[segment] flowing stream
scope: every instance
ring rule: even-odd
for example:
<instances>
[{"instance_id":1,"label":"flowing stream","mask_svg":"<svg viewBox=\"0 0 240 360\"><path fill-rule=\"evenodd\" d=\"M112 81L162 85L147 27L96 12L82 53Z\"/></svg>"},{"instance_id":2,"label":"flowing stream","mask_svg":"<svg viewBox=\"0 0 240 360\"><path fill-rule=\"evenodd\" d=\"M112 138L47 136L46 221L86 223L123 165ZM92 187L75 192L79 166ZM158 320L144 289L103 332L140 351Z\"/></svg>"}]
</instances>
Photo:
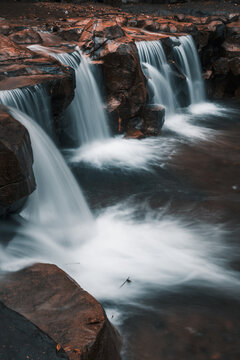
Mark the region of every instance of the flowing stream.
<instances>
[{"instance_id":1,"label":"flowing stream","mask_svg":"<svg viewBox=\"0 0 240 360\"><path fill-rule=\"evenodd\" d=\"M80 51L76 51L72 53L55 53L50 49L38 45L34 45L29 47L32 51L39 51L53 56L62 63L71 67L75 70L76 82L76 86L74 99L66 111L65 117L71 121L71 134L73 138L76 137L77 146L80 146L92 143L93 141L104 140L110 137L110 132L108 126L108 121L106 113L104 109L103 104L98 86L92 67L91 61L82 55Z\"/></svg>"},{"instance_id":2,"label":"flowing stream","mask_svg":"<svg viewBox=\"0 0 240 360\"><path fill-rule=\"evenodd\" d=\"M9 90L0 91L0 103L17 109L26 114L36 121L49 135L53 137L54 136L50 101L49 100L49 95L46 88L42 85L33 85L35 86Z\"/></svg>"},{"instance_id":3,"label":"flowing stream","mask_svg":"<svg viewBox=\"0 0 240 360\"><path fill-rule=\"evenodd\" d=\"M30 134L34 156L34 171L38 189L31 196L20 218L20 226L16 227L14 236L7 243L1 245L0 271L12 271L37 261L55 263L68 272L84 288L102 302L110 318L124 335L123 360L156 360L170 354L175 345L174 340L166 349L161 347L167 342L164 336L179 330L180 344L185 341L185 336L196 336L191 344L201 340L205 331L206 323L197 331L199 312L212 316L221 301L231 309L238 305L240 286L238 265L240 257L239 247L237 242L239 234L239 170L240 166L239 149L240 126L238 108L205 102L204 89L199 82L199 62L193 62L196 54L190 37L182 37L175 54L188 82L188 90L191 95L188 108L180 109L174 94L174 80L161 44L157 42L141 43L137 45L144 72L148 78L149 91L153 94L152 101L167 106L168 116L161 137L145 139L141 141L110 138L104 119L100 130L91 123L103 115L97 113L86 120L83 109L86 104L91 114L91 101L84 105L78 96L86 96L76 87L76 102L70 110L78 117L79 135L81 146L77 151L64 153L72 168L72 172L51 140L36 122L18 109L10 108L10 113L27 128ZM89 78L89 64L78 52L72 55L60 55L62 61L75 68L77 79ZM226 319L226 326L222 332L227 339L226 331L233 328L234 316L230 314ZM183 311L182 328L177 321L175 309ZM215 350L207 358L217 359ZM12 105L5 98L1 96L3 104ZM86 87L90 93L95 85L91 80L91 87ZM192 310L194 314L192 322L188 319ZM239 338L231 333L231 342ZM86 136L85 124L91 128ZM163 92L159 84L167 84ZM192 93L198 84L198 92ZM206 320L211 330L211 321Z\"/></svg>"}]
</instances>

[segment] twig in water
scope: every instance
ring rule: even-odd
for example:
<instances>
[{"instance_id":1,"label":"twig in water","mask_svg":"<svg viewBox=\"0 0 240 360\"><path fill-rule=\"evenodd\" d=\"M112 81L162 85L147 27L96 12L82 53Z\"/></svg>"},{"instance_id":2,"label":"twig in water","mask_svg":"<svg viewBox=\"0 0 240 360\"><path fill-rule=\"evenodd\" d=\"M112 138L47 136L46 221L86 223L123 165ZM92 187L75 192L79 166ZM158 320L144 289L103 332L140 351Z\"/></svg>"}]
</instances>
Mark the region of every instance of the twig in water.
<instances>
[{"instance_id":1,"label":"twig in water","mask_svg":"<svg viewBox=\"0 0 240 360\"><path fill-rule=\"evenodd\" d=\"M122 287L127 283L131 283L132 281L131 282L130 277L129 277L121 284L120 289Z\"/></svg>"}]
</instances>

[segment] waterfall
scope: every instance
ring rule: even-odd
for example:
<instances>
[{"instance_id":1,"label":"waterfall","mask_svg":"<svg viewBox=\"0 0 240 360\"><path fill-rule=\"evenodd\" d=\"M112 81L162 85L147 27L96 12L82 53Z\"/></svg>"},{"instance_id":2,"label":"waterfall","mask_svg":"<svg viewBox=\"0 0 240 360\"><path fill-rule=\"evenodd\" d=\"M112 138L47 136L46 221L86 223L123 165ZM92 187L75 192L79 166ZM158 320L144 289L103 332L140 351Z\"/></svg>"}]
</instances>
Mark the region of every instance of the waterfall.
<instances>
[{"instance_id":1,"label":"waterfall","mask_svg":"<svg viewBox=\"0 0 240 360\"><path fill-rule=\"evenodd\" d=\"M187 83L189 102L191 106L195 104L204 102L206 98L204 84L202 76L201 66L199 58L196 47L194 41L191 36L182 36L178 38L180 45L174 47L174 54L175 60L181 68L181 72L185 75Z\"/></svg>"},{"instance_id":2,"label":"waterfall","mask_svg":"<svg viewBox=\"0 0 240 360\"><path fill-rule=\"evenodd\" d=\"M0 91L0 103L5 105L11 107L18 109L29 116L37 122L49 135L53 136L52 120L51 111L51 107L49 99L49 95L46 89L43 85L33 85L35 86Z\"/></svg>"},{"instance_id":3,"label":"waterfall","mask_svg":"<svg viewBox=\"0 0 240 360\"><path fill-rule=\"evenodd\" d=\"M102 140L110 137L110 132L109 132L107 115L104 109L98 85L93 72L90 60L83 56L79 50L72 53L61 53L61 54L52 52L52 49L43 47L38 45L34 45L29 47L32 51L47 53L52 56L53 56L62 63L71 67L75 70L76 80L76 86L74 99L66 111L66 117L71 119L72 127L71 131L76 138L78 146L91 143L96 140Z\"/></svg>"},{"instance_id":4,"label":"waterfall","mask_svg":"<svg viewBox=\"0 0 240 360\"><path fill-rule=\"evenodd\" d=\"M148 85L149 93L153 93L152 99L149 101L158 104L163 104L166 108L166 114L170 115L175 113L178 107L178 103L174 94L174 88L173 84L172 71L165 54L162 45L160 41L142 41L136 43L141 64L144 73L148 81Z\"/></svg>"},{"instance_id":5,"label":"waterfall","mask_svg":"<svg viewBox=\"0 0 240 360\"><path fill-rule=\"evenodd\" d=\"M176 113L179 106L177 99L177 81L176 76L169 63L165 54L161 41L142 41L136 43L143 72L148 80L148 90L151 98L151 92L153 95L151 100L155 103L163 104L166 108L167 115L172 115ZM173 51L172 52L174 60L178 66L179 72L185 76L187 85L187 101L189 105L192 105L204 102L206 97L205 92L204 83L202 78L201 67L197 51L193 40L191 36L182 36L178 38L171 38L173 47Z\"/></svg>"},{"instance_id":6,"label":"waterfall","mask_svg":"<svg viewBox=\"0 0 240 360\"><path fill-rule=\"evenodd\" d=\"M38 125L28 116L11 107L9 111L13 117L21 123L28 129L30 136L32 145L34 160L33 170L35 175L37 187L36 191L31 195L25 209L22 211L22 216L27 219L29 223L38 225L43 228L52 228L53 233L60 231L62 232L64 227L69 228L77 225L79 233L77 235L81 235L81 228L88 226L92 219L90 211L79 187L69 168L66 164L62 156L52 141ZM69 232L60 234L62 237L69 236ZM73 239L66 239L70 241Z\"/></svg>"}]
</instances>

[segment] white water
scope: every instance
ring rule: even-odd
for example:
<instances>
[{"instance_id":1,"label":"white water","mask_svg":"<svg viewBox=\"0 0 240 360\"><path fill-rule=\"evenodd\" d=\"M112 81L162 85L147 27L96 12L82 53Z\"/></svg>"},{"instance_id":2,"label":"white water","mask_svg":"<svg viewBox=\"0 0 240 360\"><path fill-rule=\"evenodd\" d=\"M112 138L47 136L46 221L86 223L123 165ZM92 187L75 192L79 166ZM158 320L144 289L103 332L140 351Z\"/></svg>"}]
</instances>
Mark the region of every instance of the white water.
<instances>
[{"instance_id":1,"label":"white water","mask_svg":"<svg viewBox=\"0 0 240 360\"><path fill-rule=\"evenodd\" d=\"M76 86L74 99L66 111L66 118L70 119L72 126L72 134L76 139L78 146L91 143L93 141L106 139L110 137L110 132L108 126L108 121L99 90L92 68L91 61L82 55L80 51L76 51L73 53L54 53L51 49L36 45L28 47L33 51L46 53L56 58L62 63L71 67L75 70L76 80Z\"/></svg>"},{"instance_id":2,"label":"white water","mask_svg":"<svg viewBox=\"0 0 240 360\"><path fill-rule=\"evenodd\" d=\"M166 115L170 115L175 113L178 107L178 104L174 92L172 78L172 71L170 66L165 55L162 45L160 41L142 41L136 43L141 64L143 72L148 80L148 84L149 92L153 92L153 103L163 105L166 107Z\"/></svg>"},{"instance_id":3,"label":"white water","mask_svg":"<svg viewBox=\"0 0 240 360\"><path fill-rule=\"evenodd\" d=\"M201 66L199 58L195 44L192 36L188 35L189 36L182 36L177 39L180 41L180 45L174 47L174 52L176 61L179 65L181 69L181 72L185 75L187 83L189 101L190 105L201 103L205 101L206 99L204 84L202 76Z\"/></svg>"},{"instance_id":4,"label":"white water","mask_svg":"<svg viewBox=\"0 0 240 360\"><path fill-rule=\"evenodd\" d=\"M227 248L221 241L224 231L219 226L195 225L164 215L164 211L151 212L147 205L142 204L142 210L127 203L107 208L98 215L95 222L96 231L95 236L87 237L85 242L76 242L68 246L58 242L58 233L50 237L44 237L44 229L37 227L28 228L27 232L23 228L16 240L12 241L6 249L1 249L0 262L0 270L14 270L38 261L55 263L65 270L84 288L101 300L113 300L119 303L129 301L137 301L138 297L148 293L151 288L162 290L178 287L184 284L198 285L202 284L225 290L229 288L237 290L239 286L239 281L233 272L227 270L225 263ZM144 210L146 214L145 218L139 220L138 211ZM129 276L132 283L121 286Z\"/></svg>"},{"instance_id":5,"label":"white water","mask_svg":"<svg viewBox=\"0 0 240 360\"><path fill-rule=\"evenodd\" d=\"M39 236L45 236L48 232L49 238L57 236L58 240L69 244L75 241L74 236L79 240L85 238L88 233L86 229L92 222L92 216L79 187L70 170L66 164L62 156L51 140L39 126L30 118L18 110L11 108L9 113L29 130L32 145L34 160L33 169L35 176L37 188L30 197L26 206L21 215L26 219L28 223L27 227L36 226L37 223ZM76 232L73 237L73 229Z\"/></svg>"},{"instance_id":6,"label":"white water","mask_svg":"<svg viewBox=\"0 0 240 360\"><path fill-rule=\"evenodd\" d=\"M160 162L170 157L175 143L170 140L162 139L160 140L156 138L152 139L144 139L140 141L133 139L124 139L118 136L102 142L95 142L89 145L83 146L76 151L67 150L65 154L69 161L73 163L86 163L92 166L100 169L117 168L124 170L142 170L151 171L152 167L157 164L160 165Z\"/></svg>"},{"instance_id":7,"label":"white water","mask_svg":"<svg viewBox=\"0 0 240 360\"><path fill-rule=\"evenodd\" d=\"M180 111L178 102L176 98L176 93L177 89L175 85L175 81L174 74L167 60L161 41L144 41L136 43L141 63L142 69L148 81L149 94L153 93L153 102L164 105L166 108L166 115L171 117L175 114ZM199 58L195 44L191 36L182 36L177 39L175 38L171 38L173 43L173 51L176 63L178 63L179 71L186 77L188 102L191 107L195 106L197 104L203 104L206 102L206 98L204 84L202 77L201 67ZM203 105L202 107L207 107Z\"/></svg>"},{"instance_id":8,"label":"white water","mask_svg":"<svg viewBox=\"0 0 240 360\"><path fill-rule=\"evenodd\" d=\"M20 88L9 90L0 91L0 103L5 105L11 107L18 109L29 116L37 122L49 135L53 136L53 128L51 111L51 107L49 99L49 95L46 89L43 85L36 85L31 87Z\"/></svg>"}]
</instances>

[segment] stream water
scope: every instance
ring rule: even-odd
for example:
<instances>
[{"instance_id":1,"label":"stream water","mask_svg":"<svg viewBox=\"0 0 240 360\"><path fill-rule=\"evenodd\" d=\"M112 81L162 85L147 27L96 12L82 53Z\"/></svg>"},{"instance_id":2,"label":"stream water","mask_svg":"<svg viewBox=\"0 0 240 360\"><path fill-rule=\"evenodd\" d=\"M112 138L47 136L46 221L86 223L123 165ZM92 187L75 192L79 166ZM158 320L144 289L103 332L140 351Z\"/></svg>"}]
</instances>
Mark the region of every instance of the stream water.
<instances>
[{"instance_id":1,"label":"stream water","mask_svg":"<svg viewBox=\"0 0 240 360\"><path fill-rule=\"evenodd\" d=\"M82 190L82 194L61 155L52 142L33 120L15 109L9 111L28 128L33 145L36 180L39 186L38 193L31 196L12 237L13 224L9 230L6 222L0 226L2 238L0 265L1 271L12 271L37 261L55 263L65 270L103 304L111 321L116 325L123 337L123 348L122 355L124 360L154 360L171 359L198 360L215 359L238 360L240 355L238 343L240 327L238 320L240 313L239 301L240 289L239 273L240 267L239 237L240 171L239 141L240 131L239 105L232 103L216 104L191 100L188 106L180 111L172 100L161 137L139 140L125 140L118 136L101 139L97 138L77 149L71 149L62 152ZM153 65L146 57L145 63Z\"/></svg>"}]
</instances>

